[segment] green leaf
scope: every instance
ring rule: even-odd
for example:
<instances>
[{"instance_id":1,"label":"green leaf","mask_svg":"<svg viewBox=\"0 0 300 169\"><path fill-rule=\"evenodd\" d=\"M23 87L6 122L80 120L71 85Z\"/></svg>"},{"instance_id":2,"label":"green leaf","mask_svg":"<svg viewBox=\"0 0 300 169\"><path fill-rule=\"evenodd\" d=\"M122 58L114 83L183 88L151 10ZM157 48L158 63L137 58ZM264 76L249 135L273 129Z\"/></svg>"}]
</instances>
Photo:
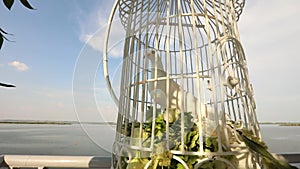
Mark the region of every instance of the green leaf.
<instances>
[{"instance_id":1,"label":"green leaf","mask_svg":"<svg viewBox=\"0 0 300 169\"><path fill-rule=\"evenodd\" d=\"M190 148L190 149L194 149L192 148L196 147L197 143L197 141L199 138L199 133L197 132L193 137L191 141Z\"/></svg>"},{"instance_id":2,"label":"green leaf","mask_svg":"<svg viewBox=\"0 0 300 169\"><path fill-rule=\"evenodd\" d=\"M27 0L20 0L20 1L23 5L29 9L33 9L32 10L34 9Z\"/></svg>"},{"instance_id":3,"label":"green leaf","mask_svg":"<svg viewBox=\"0 0 300 169\"><path fill-rule=\"evenodd\" d=\"M185 167L180 163L177 164L177 169L185 169Z\"/></svg>"},{"instance_id":4,"label":"green leaf","mask_svg":"<svg viewBox=\"0 0 300 169\"><path fill-rule=\"evenodd\" d=\"M3 0L4 3L6 7L10 10L14 2L14 0Z\"/></svg>"},{"instance_id":5,"label":"green leaf","mask_svg":"<svg viewBox=\"0 0 300 169\"><path fill-rule=\"evenodd\" d=\"M146 164L147 164L149 160L145 158L135 157L137 158L134 158L131 160L126 168L127 169L140 169L144 168Z\"/></svg>"}]
</instances>

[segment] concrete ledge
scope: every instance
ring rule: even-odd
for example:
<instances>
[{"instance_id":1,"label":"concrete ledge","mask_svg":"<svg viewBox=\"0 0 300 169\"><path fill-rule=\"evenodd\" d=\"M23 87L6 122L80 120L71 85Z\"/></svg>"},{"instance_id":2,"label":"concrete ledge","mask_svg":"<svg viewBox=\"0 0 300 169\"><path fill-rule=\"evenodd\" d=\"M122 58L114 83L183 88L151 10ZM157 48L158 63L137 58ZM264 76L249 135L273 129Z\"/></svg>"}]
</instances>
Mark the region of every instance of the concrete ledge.
<instances>
[{"instance_id":1,"label":"concrete ledge","mask_svg":"<svg viewBox=\"0 0 300 169\"><path fill-rule=\"evenodd\" d=\"M4 162L9 166L13 168L43 168L47 167L52 168L109 168L111 167L110 158L99 157L91 156L57 156L35 155L4 155Z\"/></svg>"}]
</instances>

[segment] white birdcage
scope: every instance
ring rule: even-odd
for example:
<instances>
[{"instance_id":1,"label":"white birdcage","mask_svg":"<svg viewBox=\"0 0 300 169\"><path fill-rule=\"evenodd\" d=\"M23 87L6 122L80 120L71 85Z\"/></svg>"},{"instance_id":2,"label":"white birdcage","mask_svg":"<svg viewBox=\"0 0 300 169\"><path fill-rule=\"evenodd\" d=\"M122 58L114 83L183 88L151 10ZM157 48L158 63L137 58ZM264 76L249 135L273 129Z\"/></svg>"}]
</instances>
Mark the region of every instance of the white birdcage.
<instances>
[{"instance_id":1,"label":"white birdcage","mask_svg":"<svg viewBox=\"0 0 300 169\"><path fill-rule=\"evenodd\" d=\"M237 135L236 129L245 128L260 139L260 131L256 116L252 85L250 84L245 55L241 44L237 27L237 23L244 6L244 0L117 0L111 14L105 43L104 58L104 71L110 91L118 104L118 109L117 131L114 146L114 168L118 169L145 168L217 168L217 166L225 168L260 168L260 158L245 148L245 144ZM123 54L122 72L119 98L117 98L111 86L107 68L108 47L111 27L115 13L119 13L119 17L126 33Z\"/></svg>"}]
</instances>

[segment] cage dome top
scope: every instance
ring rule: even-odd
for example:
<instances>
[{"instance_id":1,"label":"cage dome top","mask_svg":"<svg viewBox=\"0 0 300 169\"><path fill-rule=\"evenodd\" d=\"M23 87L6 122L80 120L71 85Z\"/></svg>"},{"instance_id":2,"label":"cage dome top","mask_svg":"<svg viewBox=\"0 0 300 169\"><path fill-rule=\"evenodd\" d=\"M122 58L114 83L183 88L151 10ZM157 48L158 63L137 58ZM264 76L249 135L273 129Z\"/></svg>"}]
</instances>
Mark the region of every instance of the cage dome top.
<instances>
[{"instance_id":1,"label":"cage dome top","mask_svg":"<svg viewBox=\"0 0 300 169\"><path fill-rule=\"evenodd\" d=\"M138 14L140 15L144 15L141 13L154 13L158 12L162 14L166 14L168 8L166 8L167 2L171 4L180 2L182 7L183 13L188 12L190 11L191 5L191 1L194 5L194 8L204 12L204 6L206 6L206 8L208 15L212 15L213 17L214 9L218 14L222 15L224 13L229 13L228 9L233 9L235 12L235 20L238 21L245 5L245 0L232 0L226 1L224 2L220 0L217 2L213 0L179 0L181 1L176 0L164 1L166 0L158 1L146 1L148 2L141 0L120 0L119 3L119 15L122 23L124 27L126 27L128 23L128 17L132 14L140 13Z\"/></svg>"}]
</instances>

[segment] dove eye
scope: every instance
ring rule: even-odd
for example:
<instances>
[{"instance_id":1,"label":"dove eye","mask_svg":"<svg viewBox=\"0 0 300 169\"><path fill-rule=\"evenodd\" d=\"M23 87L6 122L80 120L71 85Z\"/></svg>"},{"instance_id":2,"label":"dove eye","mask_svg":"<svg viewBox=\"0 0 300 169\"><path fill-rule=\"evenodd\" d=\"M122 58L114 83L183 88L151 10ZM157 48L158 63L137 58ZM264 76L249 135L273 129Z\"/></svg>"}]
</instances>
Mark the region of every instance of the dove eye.
<instances>
[{"instance_id":1,"label":"dove eye","mask_svg":"<svg viewBox=\"0 0 300 169\"><path fill-rule=\"evenodd\" d=\"M153 54L155 54L155 51L153 50L150 52Z\"/></svg>"}]
</instances>

